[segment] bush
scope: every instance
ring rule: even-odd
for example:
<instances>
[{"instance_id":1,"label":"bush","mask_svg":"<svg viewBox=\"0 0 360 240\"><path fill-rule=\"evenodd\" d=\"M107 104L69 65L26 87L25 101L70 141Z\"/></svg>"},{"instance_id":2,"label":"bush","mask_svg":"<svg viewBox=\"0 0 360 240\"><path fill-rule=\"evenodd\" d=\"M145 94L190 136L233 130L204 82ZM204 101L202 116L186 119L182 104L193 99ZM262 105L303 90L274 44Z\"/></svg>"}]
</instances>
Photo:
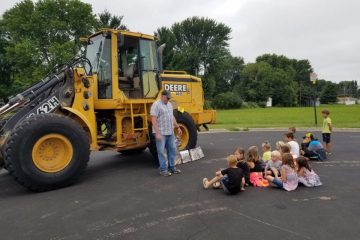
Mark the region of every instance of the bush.
<instances>
[{"instance_id":1,"label":"bush","mask_svg":"<svg viewBox=\"0 0 360 240\"><path fill-rule=\"evenodd\" d=\"M254 102L243 102L242 107L243 108L259 108L258 104Z\"/></svg>"},{"instance_id":2,"label":"bush","mask_svg":"<svg viewBox=\"0 0 360 240\"><path fill-rule=\"evenodd\" d=\"M242 99L236 94L232 92L227 92L225 93L221 93L215 96L214 101L213 99L212 105L217 109L233 109L240 108L242 105Z\"/></svg>"},{"instance_id":3,"label":"bush","mask_svg":"<svg viewBox=\"0 0 360 240\"><path fill-rule=\"evenodd\" d=\"M268 103L265 102L259 102L258 105L260 108L266 108L266 104Z\"/></svg>"},{"instance_id":4,"label":"bush","mask_svg":"<svg viewBox=\"0 0 360 240\"><path fill-rule=\"evenodd\" d=\"M205 100L204 105L204 109L207 110L214 108L212 106L212 102L209 100Z\"/></svg>"}]
</instances>

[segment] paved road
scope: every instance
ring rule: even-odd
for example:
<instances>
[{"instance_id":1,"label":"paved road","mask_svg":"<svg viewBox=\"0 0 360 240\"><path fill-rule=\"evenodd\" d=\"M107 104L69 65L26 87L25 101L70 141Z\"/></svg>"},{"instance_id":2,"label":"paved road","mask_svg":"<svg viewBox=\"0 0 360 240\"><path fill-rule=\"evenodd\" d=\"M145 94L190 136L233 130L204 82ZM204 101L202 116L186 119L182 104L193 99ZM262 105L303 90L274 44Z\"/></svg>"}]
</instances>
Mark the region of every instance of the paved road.
<instances>
[{"instance_id":1,"label":"paved road","mask_svg":"<svg viewBox=\"0 0 360 240\"><path fill-rule=\"evenodd\" d=\"M32 239L36 240L49 239L53 240L68 239L215 239L327 239L359 240L360 236L360 186L359 182L360 160L360 133L339 133L335 135L335 153L328 162L312 164L321 177L324 186L314 189L302 188L290 193L276 189L248 188L245 192L235 196L226 196L219 190L202 190L201 179L206 176L210 177L217 168L225 166L224 156L232 152L236 146L260 145L263 140L267 139L273 142L282 137L280 132L235 132L204 134L199 135L199 143L206 155L205 159L181 166L182 174L168 178L158 177L149 153L145 152L133 158L126 157L110 152L93 153L89 168L80 183L67 188L45 193L31 193L18 186L5 171L0 171L0 239Z\"/></svg>"}]
</instances>

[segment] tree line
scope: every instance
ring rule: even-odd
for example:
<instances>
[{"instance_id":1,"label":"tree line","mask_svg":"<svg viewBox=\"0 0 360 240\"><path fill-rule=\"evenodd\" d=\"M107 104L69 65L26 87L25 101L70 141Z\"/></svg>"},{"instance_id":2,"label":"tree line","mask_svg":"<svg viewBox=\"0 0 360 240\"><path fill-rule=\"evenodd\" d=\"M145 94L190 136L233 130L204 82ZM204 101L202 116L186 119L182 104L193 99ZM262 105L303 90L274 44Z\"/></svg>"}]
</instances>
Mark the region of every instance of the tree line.
<instances>
[{"instance_id":1,"label":"tree line","mask_svg":"<svg viewBox=\"0 0 360 240\"><path fill-rule=\"evenodd\" d=\"M246 63L242 57L232 55L229 48L229 41L231 37L231 28L210 18L200 17L191 17L168 27L161 27L154 33L158 38L158 44L166 43L163 62L166 70L184 70L202 78L205 96L208 104L216 108L238 108L246 105L257 106L264 106L267 100L271 97L275 106L289 106L308 105L315 97L320 99L322 103L331 103L337 101L337 97L343 95L355 97L359 96L357 81L345 81L338 84L324 80L319 80L315 86L311 84L309 74L314 71L309 61L305 59L291 59L283 55L265 54L258 57L254 63ZM113 15L107 10L99 14L94 13L90 4L84 3L79 0L45 0L34 2L30 0L24 0L5 12L0 20L0 98L5 98L38 81L48 72L58 64L66 62L79 53L81 46L80 37L86 36L102 28L129 29L123 22L123 16Z\"/></svg>"},{"instance_id":2,"label":"tree line","mask_svg":"<svg viewBox=\"0 0 360 240\"><path fill-rule=\"evenodd\" d=\"M97 14L94 13L90 4L84 3L79 0L45 0L34 2L30 0L23 0L15 5L4 13L0 19L0 98L4 98L16 93L34 83L40 80L57 65L66 63L77 55L81 48L80 37L87 36L102 28L107 28L128 29L123 23L123 16L112 15L109 11L105 10L101 13Z\"/></svg>"}]
</instances>

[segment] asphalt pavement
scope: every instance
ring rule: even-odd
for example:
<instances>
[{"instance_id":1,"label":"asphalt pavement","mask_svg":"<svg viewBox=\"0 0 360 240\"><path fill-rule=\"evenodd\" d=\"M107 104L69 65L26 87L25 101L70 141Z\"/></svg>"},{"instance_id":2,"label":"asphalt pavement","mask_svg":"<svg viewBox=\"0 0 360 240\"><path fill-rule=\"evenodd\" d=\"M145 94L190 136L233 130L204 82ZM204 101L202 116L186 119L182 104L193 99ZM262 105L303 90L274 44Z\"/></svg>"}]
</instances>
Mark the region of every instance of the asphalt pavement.
<instances>
[{"instance_id":1,"label":"asphalt pavement","mask_svg":"<svg viewBox=\"0 0 360 240\"><path fill-rule=\"evenodd\" d=\"M44 193L32 193L17 184L5 170L0 170L0 239L68 240L79 239L207 239L264 239L268 240L287 239L307 239L326 240L337 239L356 240L360 239L360 133L334 133L334 153L327 162L312 162L312 166L320 176L324 185L317 188L300 187L295 192L287 192L273 188L247 188L246 191L235 196L224 195L221 190L203 190L201 181L203 177L212 177L215 171L226 166L225 156L231 153L237 146L248 147L253 144L259 146L263 140L270 140L273 145L283 137L281 132L227 132L223 133L205 133L199 135L198 145L202 147L206 157L196 162L181 165L182 174L169 177L159 177L151 156L147 151L136 156L126 157L114 152L96 152L92 154L89 166L85 174L77 184L66 188ZM300 139L303 134L299 132L296 136Z\"/></svg>"}]
</instances>

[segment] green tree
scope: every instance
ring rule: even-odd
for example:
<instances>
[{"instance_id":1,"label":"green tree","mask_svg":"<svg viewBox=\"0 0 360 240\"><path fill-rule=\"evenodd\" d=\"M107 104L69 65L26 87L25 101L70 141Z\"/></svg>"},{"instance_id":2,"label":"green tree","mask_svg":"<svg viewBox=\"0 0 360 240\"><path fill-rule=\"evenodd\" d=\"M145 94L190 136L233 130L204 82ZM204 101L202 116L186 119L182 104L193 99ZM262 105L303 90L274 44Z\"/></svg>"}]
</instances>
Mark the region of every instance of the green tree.
<instances>
[{"instance_id":1,"label":"green tree","mask_svg":"<svg viewBox=\"0 0 360 240\"><path fill-rule=\"evenodd\" d=\"M241 78L239 83L235 86L234 91L238 93L245 101L250 102L264 103L271 97L273 100L273 105L278 106L292 106L296 105L297 95L296 94L297 88L296 84L293 80L293 73L290 68L286 71L282 69L272 67L269 63L260 61L261 62L247 64L241 73Z\"/></svg>"},{"instance_id":2,"label":"green tree","mask_svg":"<svg viewBox=\"0 0 360 240\"><path fill-rule=\"evenodd\" d=\"M9 45L6 34L2 25L2 21L0 21L0 99L2 99L12 94L13 90L13 89L11 81L11 66L7 60L6 55L6 49Z\"/></svg>"},{"instance_id":3,"label":"green tree","mask_svg":"<svg viewBox=\"0 0 360 240\"><path fill-rule=\"evenodd\" d=\"M256 62L266 62L274 68L281 69L285 71L289 74L291 74L291 77L297 86L297 91L296 93L298 97L297 101L300 105L305 104L310 100L315 93L310 81L310 74L313 70L311 65L309 61L305 59L305 60L290 59L284 55L268 54L264 54L256 58Z\"/></svg>"},{"instance_id":4,"label":"green tree","mask_svg":"<svg viewBox=\"0 0 360 240\"><path fill-rule=\"evenodd\" d=\"M327 81L325 85L324 85L322 90L320 94L320 102L324 104L335 103L337 102L337 92L338 90L337 85L338 84Z\"/></svg>"},{"instance_id":5,"label":"green tree","mask_svg":"<svg viewBox=\"0 0 360 240\"><path fill-rule=\"evenodd\" d=\"M107 28L123 30L129 30L125 24L123 24L123 16L112 15L106 8L102 13L98 14L99 18L99 28Z\"/></svg>"},{"instance_id":6,"label":"green tree","mask_svg":"<svg viewBox=\"0 0 360 240\"><path fill-rule=\"evenodd\" d=\"M236 93L232 92L224 92L226 93L221 93L215 96L213 101L212 104L215 108L220 109L233 109L240 108L242 104L242 100Z\"/></svg>"},{"instance_id":7,"label":"green tree","mask_svg":"<svg viewBox=\"0 0 360 240\"><path fill-rule=\"evenodd\" d=\"M93 32L98 23L94 14L93 14L91 5L84 3L79 0L42 0L34 3L30 0L23 0L4 13L2 23L5 31L10 43L6 48L6 58L13 67L13 85L22 87L26 87L30 84L43 78L45 73L49 72L55 66L60 63L64 63L68 61L76 55L80 48L80 43L79 38L88 35Z\"/></svg>"},{"instance_id":8,"label":"green tree","mask_svg":"<svg viewBox=\"0 0 360 240\"><path fill-rule=\"evenodd\" d=\"M265 62L260 62L254 63L247 64L241 73L241 81L234 86L234 91L246 101L249 102L266 102L271 95L271 86L273 69L272 69L271 65Z\"/></svg>"},{"instance_id":9,"label":"green tree","mask_svg":"<svg viewBox=\"0 0 360 240\"><path fill-rule=\"evenodd\" d=\"M158 45L166 44L166 46L163 52L163 68L166 70L179 70L179 69L172 65L175 64L173 60L175 53L174 48L175 50L175 43L176 41L175 36L171 30L172 29L170 29L166 27L160 27L162 28L158 28L154 35L159 38Z\"/></svg>"},{"instance_id":10,"label":"green tree","mask_svg":"<svg viewBox=\"0 0 360 240\"><path fill-rule=\"evenodd\" d=\"M281 106L288 107L295 106L297 103L297 86L296 82L293 81L293 77L292 72L286 71L282 69L274 68L272 73L271 82L271 94L272 102L274 106Z\"/></svg>"},{"instance_id":11,"label":"green tree","mask_svg":"<svg viewBox=\"0 0 360 240\"><path fill-rule=\"evenodd\" d=\"M160 38L160 43L164 43L168 44L164 53L164 66L169 69L176 70L185 70L192 74L203 76L203 82L205 94L207 98L211 98L215 91L215 87L218 80L217 76L219 75L219 67L229 56L228 42L230 38L231 29L223 23L219 23L212 19L206 18L192 17L180 22L176 23L169 29L165 27L159 28L155 34Z\"/></svg>"},{"instance_id":12,"label":"green tree","mask_svg":"<svg viewBox=\"0 0 360 240\"><path fill-rule=\"evenodd\" d=\"M218 93L221 92L225 92L232 91L235 85L241 81L241 71L245 68L244 59L240 57L234 57L230 55L232 54L228 54L217 66L216 71L213 70L212 73L216 82L216 87L215 91Z\"/></svg>"},{"instance_id":13,"label":"green tree","mask_svg":"<svg viewBox=\"0 0 360 240\"><path fill-rule=\"evenodd\" d=\"M163 64L165 69L172 70L184 70L194 75L199 75L202 77L205 96L208 99L212 98L219 89L222 92L229 90L231 85L237 80L241 67L235 69L237 65L243 66L243 60L240 58L233 58L228 50L231 29L223 23L219 23L212 19L196 17L192 17L184 20L184 21L173 24L171 28L164 27L158 28L155 34L159 39L159 44L167 43L164 52ZM227 89L223 89L224 85Z\"/></svg>"},{"instance_id":14,"label":"green tree","mask_svg":"<svg viewBox=\"0 0 360 240\"><path fill-rule=\"evenodd\" d=\"M357 98L358 96L358 86L357 81L353 80L351 81L343 81L339 82L338 87L338 95L341 96L348 97L352 97Z\"/></svg>"}]
</instances>

